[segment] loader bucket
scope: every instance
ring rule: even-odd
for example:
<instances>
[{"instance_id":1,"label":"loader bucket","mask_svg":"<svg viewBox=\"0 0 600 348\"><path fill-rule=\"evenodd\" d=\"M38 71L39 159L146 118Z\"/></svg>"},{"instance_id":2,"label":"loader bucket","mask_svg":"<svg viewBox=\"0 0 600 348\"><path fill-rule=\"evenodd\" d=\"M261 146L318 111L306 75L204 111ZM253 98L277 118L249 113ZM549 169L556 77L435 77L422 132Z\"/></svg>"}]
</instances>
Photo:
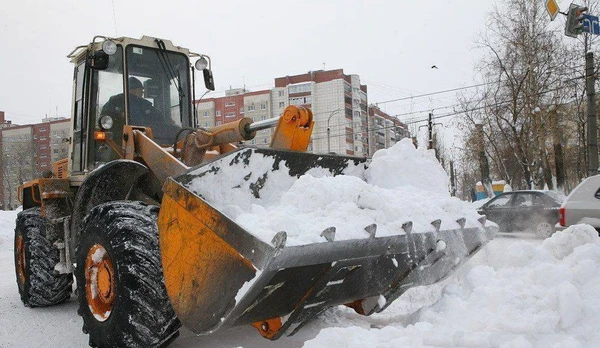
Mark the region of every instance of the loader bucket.
<instances>
[{"instance_id":1,"label":"loader bucket","mask_svg":"<svg viewBox=\"0 0 600 348\"><path fill-rule=\"evenodd\" d=\"M320 155L268 149L243 148L190 170L179 177L169 178L165 184L159 217L160 244L166 286L172 305L182 323L196 334L204 334L239 325L254 324L265 337L274 339L294 333L304 324L329 307L342 304L350 305L359 313L367 315L383 310L394 300L411 287L434 283L444 278L495 236L496 229L480 227L422 233L412 233L409 225L397 235L382 237L367 232L364 239L338 240L324 234L324 242L286 247L286 234L280 231L270 243L262 240L233 221L222 211L228 200L252 202L269 190L285 190L300 176L312 170L326 171L333 175L344 174L361 176L364 169L364 159L333 155Z\"/></svg>"}]
</instances>

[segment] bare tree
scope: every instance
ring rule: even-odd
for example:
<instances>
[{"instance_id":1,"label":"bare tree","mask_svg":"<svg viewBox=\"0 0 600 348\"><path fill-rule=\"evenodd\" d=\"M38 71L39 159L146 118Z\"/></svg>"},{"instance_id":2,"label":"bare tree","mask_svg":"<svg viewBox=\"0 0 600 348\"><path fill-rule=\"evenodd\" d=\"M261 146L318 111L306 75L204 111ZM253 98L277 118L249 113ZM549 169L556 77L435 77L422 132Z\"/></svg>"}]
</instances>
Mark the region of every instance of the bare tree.
<instances>
[{"instance_id":1,"label":"bare tree","mask_svg":"<svg viewBox=\"0 0 600 348\"><path fill-rule=\"evenodd\" d=\"M554 188L554 178L556 155L553 145L553 125L555 114L550 106L565 98L557 92L562 89L565 77L563 55L566 49L559 32L549 28L543 0L509 0L504 2L489 15L488 32L479 39L477 44L487 52L478 66L485 85L473 95L462 97L463 110L465 110L464 123L470 133L475 133L475 124L482 123L485 140L485 151L490 161L490 175L505 180L514 188Z\"/></svg>"}]
</instances>

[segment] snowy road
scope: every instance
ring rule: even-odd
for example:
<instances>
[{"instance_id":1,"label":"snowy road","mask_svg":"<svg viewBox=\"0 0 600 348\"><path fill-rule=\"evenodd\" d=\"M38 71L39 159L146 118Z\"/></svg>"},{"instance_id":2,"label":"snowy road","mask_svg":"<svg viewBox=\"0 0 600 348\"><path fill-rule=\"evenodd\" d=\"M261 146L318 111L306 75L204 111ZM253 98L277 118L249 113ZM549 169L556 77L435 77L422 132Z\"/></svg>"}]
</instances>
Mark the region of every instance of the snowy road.
<instances>
[{"instance_id":1,"label":"snowy road","mask_svg":"<svg viewBox=\"0 0 600 348\"><path fill-rule=\"evenodd\" d=\"M231 348L285 347L296 348L338 347L355 348L368 346L381 348L404 347L429 347L567 348L600 347L600 336L595 328L600 317L600 240L594 232L581 227L571 233L557 234L545 242L526 232L501 234L454 275L441 284L411 290L381 314L363 318L344 306L332 309L306 327L298 335L271 342L260 337L253 327L246 326L204 337L197 337L185 329L171 347L184 348L198 347ZM76 313L76 302L74 297L67 303L55 307L30 309L23 307L18 295L13 266L12 239L14 214L0 212L0 348L59 347L64 348L87 347L87 336L81 332L81 320Z\"/></svg>"}]
</instances>

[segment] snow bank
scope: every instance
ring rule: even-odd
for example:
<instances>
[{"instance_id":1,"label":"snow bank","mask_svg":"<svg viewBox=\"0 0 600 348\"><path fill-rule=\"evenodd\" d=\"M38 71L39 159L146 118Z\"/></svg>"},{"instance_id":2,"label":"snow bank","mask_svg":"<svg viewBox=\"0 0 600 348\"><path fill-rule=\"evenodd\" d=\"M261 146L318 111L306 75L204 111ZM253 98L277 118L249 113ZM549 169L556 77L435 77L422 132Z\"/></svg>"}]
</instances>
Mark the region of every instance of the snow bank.
<instances>
[{"instance_id":1,"label":"snow bank","mask_svg":"<svg viewBox=\"0 0 600 348\"><path fill-rule=\"evenodd\" d=\"M188 188L202 197L237 223L265 242L270 243L276 233L282 231L287 233L287 245L300 245L327 241L321 234L327 228L336 227L336 240L367 238L366 226L377 223L377 237L403 234L402 223L413 221L413 233L433 231L432 221L442 219L442 229L457 229L460 225L455 221L463 217L467 219L466 227L480 226L477 220L480 216L469 204L451 197L448 191L448 177L431 151L417 150L409 139L404 139L390 148L377 151L367 169L351 166L341 175L333 177L329 171L322 168L315 168L298 178L290 174L286 166L280 164L277 170L271 171L275 159L255 154L249 164L245 164L244 171L229 164L222 164L217 171L195 178L188 184ZM268 172L268 176L258 198L251 194L251 185Z\"/></svg>"},{"instance_id":2,"label":"snow bank","mask_svg":"<svg viewBox=\"0 0 600 348\"><path fill-rule=\"evenodd\" d=\"M385 312L371 317L361 317L347 309L335 309L328 313L340 327L322 329L317 337L305 343L304 348L327 347L433 347L600 347L600 334L597 328L600 317L600 240L597 232L590 225L576 225L554 235L537 246L525 241L517 241L508 248L503 243L491 243L475 257L481 264L465 272L463 276L436 290L435 286L412 289L388 308L389 314ZM426 303L425 307L408 309L410 302Z\"/></svg>"}]
</instances>

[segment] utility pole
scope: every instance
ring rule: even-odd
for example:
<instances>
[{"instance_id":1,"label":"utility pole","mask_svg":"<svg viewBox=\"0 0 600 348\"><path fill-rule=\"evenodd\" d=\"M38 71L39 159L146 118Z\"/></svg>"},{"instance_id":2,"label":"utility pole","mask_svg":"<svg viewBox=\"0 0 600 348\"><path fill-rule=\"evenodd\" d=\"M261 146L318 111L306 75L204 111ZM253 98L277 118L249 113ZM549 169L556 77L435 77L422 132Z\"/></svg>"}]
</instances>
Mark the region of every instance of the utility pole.
<instances>
[{"instance_id":1,"label":"utility pole","mask_svg":"<svg viewBox=\"0 0 600 348\"><path fill-rule=\"evenodd\" d=\"M428 118L427 125L423 125L418 128L427 127L428 129L428 149L435 149L434 145L433 132L433 127L437 125L443 125L440 123L433 123L433 113L429 113Z\"/></svg>"},{"instance_id":2,"label":"utility pole","mask_svg":"<svg viewBox=\"0 0 600 348\"><path fill-rule=\"evenodd\" d=\"M428 149L433 149L433 124L432 119L433 113L429 113L428 118L428 123L427 128L428 126Z\"/></svg>"},{"instance_id":3,"label":"utility pole","mask_svg":"<svg viewBox=\"0 0 600 348\"><path fill-rule=\"evenodd\" d=\"M588 100L587 101L587 136L588 140L587 144L588 160L588 176L592 176L598 174L598 155L596 109L595 100L595 77L593 52L586 52L586 92Z\"/></svg>"},{"instance_id":4,"label":"utility pole","mask_svg":"<svg viewBox=\"0 0 600 348\"><path fill-rule=\"evenodd\" d=\"M456 187L454 167L453 161L451 159L450 164L450 174L451 188L450 192L452 197L456 196Z\"/></svg>"},{"instance_id":5,"label":"utility pole","mask_svg":"<svg viewBox=\"0 0 600 348\"><path fill-rule=\"evenodd\" d=\"M330 113L330 114L327 121L327 152L328 154L331 153L330 134L330 121L333 115L334 115L340 111L340 108L338 108Z\"/></svg>"}]
</instances>

